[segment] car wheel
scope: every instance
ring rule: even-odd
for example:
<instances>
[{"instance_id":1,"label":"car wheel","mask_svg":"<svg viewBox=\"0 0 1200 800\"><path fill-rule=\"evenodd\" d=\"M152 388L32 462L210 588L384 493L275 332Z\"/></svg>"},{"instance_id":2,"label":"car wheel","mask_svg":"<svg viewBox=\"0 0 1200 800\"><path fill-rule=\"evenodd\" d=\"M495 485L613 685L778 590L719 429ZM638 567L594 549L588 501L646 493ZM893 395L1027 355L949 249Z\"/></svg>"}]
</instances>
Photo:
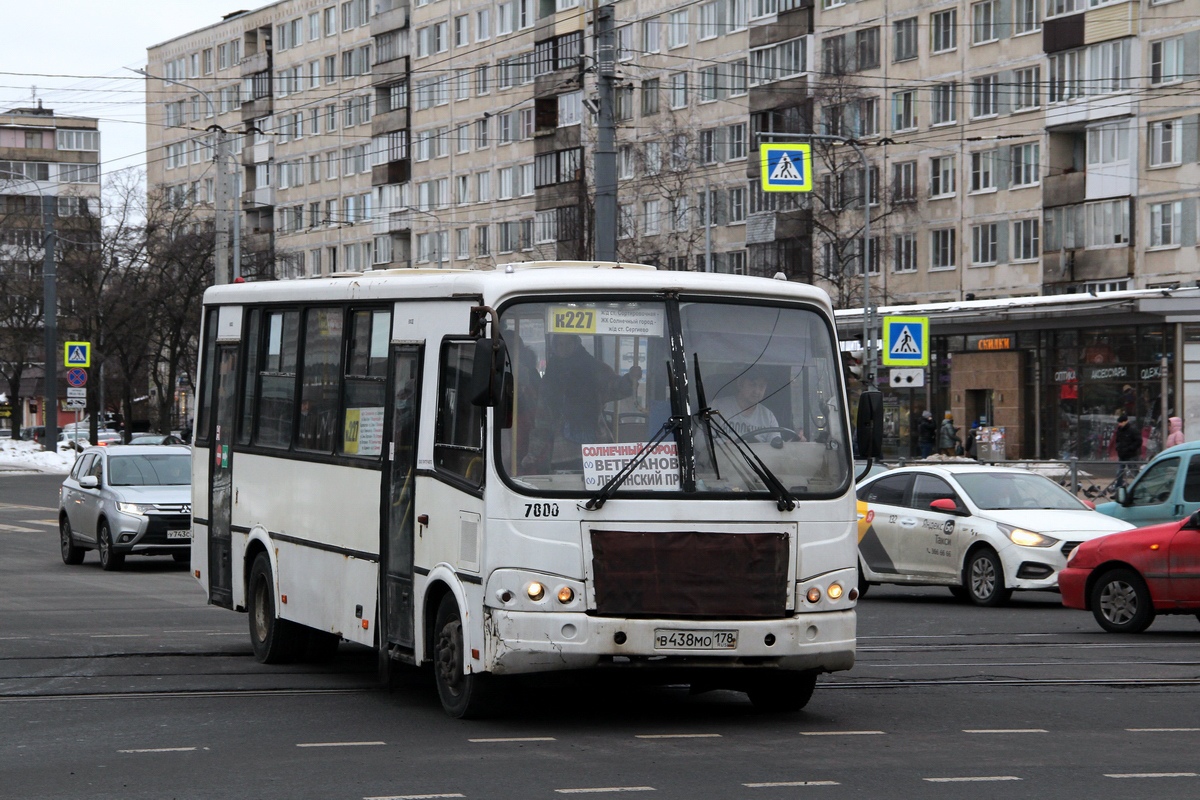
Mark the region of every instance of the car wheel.
<instances>
[{"instance_id":1,"label":"car wheel","mask_svg":"<svg viewBox=\"0 0 1200 800\"><path fill-rule=\"evenodd\" d=\"M74 543L72 531L69 520L65 514L60 519L60 546L62 561L67 565L79 565L84 561L85 550Z\"/></svg>"},{"instance_id":2,"label":"car wheel","mask_svg":"<svg viewBox=\"0 0 1200 800\"><path fill-rule=\"evenodd\" d=\"M490 675L469 673L465 671L464 640L460 613L454 595L446 594L439 604L434 630L433 656L435 680L439 697L446 713L453 718L478 718L490 711Z\"/></svg>"},{"instance_id":3,"label":"car wheel","mask_svg":"<svg viewBox=\"0 0 1200 800\"><path fill-rule=\"evenodd\" d=\"M98 546L100 563L103 571L118 571L122 569L125 559L124 555L116 552L108 523L102 520L99 524L98 535Z\"/></svg>"},{"instance_id":4,"label":"car wheel","mask_svg":"<svg viewBox=\"0 0 1200 800\"><path fill-rule=\"evenodd\" d=\"M252 565L248 595L248 612L251 640L256 659L261 663L269 664L286 663L295 659L306 643L303 628L297 624L277 617L274 602L274 585L269 556L265 553L259 553Z\"/></svg>"},{"instance_id":5,"label":"car wheel","mask_svg":"<svg viewBox=\"0 0 1200 800\"><path fill-rule=\"evenodd\" d=\"M1127 633L1138 633L1144 631L1154 621L1155 613L1149 591L1143 579L1136 572L1126 569L1115 569L1103 574L1094 584L1090 599L1094 617L1100 626L1108 632Z\"/></svg>"},{"instance_id":6,"label":"car wheel","mask_svg":"<svg viewBox=\"0 0 1200 800\"><path fill-rule=\"evenodd\" d=\"M789 672L770 673L761 677L747 689L747 695L757 711L780 713L794 713L804 708L811 698L815 688L817 672L810 671L801 673Z\"/></svg>"},{"instance_id":7,"label":"car wheel","mask_svg":"<svg viewBox=\"0 0 1200 800\"><path fill-rule=\"evenodd\" d=\"M977 606L994 607L1004 604L1011 595L1011 590L1005 588L1003 569L999 556L990 548L980 548L970 555L964 569L964 586L968 599Z\"/></svg>"}]
</instances>

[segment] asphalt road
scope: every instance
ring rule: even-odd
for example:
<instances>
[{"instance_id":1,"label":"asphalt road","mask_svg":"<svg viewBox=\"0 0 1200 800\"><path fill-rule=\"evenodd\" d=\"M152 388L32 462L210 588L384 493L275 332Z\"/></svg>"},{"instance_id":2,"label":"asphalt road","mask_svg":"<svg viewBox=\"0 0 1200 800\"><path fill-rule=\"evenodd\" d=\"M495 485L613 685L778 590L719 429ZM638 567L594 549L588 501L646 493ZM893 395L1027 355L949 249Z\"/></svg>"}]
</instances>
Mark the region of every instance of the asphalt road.
<instances>
[{"instance_id":1,"label":"asphalt road","mask_svg":"<svg viewBox=\"0 0 1200 800\"><path fill-rule=\"evenodd\" d=\"M125 572L103 573L91 552L81 567L64 567L58 556L55 519L57 477L4 474L0 483L0 798L518 798L645 795L662 798L794 798L1125 797L1192 798L1200 794L1200 623L1193 617L1162 617L1140 637L1103 634L1087 613L1064 610L1053 593L1018 595L1007 609L979 609L959 604L945 590L875 587L860 605L859 662L852 671L824 677L806 711L793 715L757 715L739 693L721 692L692 696L683 687L647 688L624 682L557 676L515 685L504 716L481 722L454 721L443 716L428 676L417 672L391 693L376 690L373 652L344 644L330 664L266 667L253 661L244 616L208 607L186 569L168 559L128 559Z\"/></svg>"}]
</instances>

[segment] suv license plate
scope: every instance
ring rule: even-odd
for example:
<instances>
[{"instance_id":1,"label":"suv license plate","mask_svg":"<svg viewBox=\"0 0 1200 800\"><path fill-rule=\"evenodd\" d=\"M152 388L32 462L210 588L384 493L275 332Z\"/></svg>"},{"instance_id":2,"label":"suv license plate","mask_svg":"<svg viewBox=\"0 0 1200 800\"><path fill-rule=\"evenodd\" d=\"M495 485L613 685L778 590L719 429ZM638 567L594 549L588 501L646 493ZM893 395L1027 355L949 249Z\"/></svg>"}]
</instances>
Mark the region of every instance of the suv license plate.
<instances>
[{"instance_id":1,"label":"suv license plate","mask_svg":"<svg viewBox=\"0 0 1200 800\"><path fill-rule=\"evenodd\" d=\"M718 650L737 649L738 632L734 630L694 630L672 629L656 629L654 643L655 649L686 650Z\"/></svg>"},{"instance_id":2,"label":"suv license plate","mask_svg":"<svg viewBox=\"0 0 1200 800\"><path fill-rule=\"evenodd\" d=\"M192 534L191 530L167 530L167 539L192 539Z\"/></svg>"}]
</instances>

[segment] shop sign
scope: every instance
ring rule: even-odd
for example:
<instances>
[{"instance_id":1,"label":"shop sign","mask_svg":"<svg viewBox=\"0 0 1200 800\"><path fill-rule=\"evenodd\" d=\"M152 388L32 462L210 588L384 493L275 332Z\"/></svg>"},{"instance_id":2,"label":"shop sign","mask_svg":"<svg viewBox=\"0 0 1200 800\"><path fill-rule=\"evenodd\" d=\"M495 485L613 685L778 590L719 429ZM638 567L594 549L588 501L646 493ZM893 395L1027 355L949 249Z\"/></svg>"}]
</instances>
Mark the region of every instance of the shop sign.
<instances>
[{"instance_id":1,"label":"shop sign","mask_svg":"<svg viewBox=\"0 0 1200 800\"><path fill-rule=\"evenodd\" d=\"M1016 338L1014 334L991 334L987 335L976 334L966 336L966 348L971 351L1003 351L1016 349Z\"/></svg>"},{"instance_id":2,"label":"shop sign","mask_svg":"<svg viewBox=\"0 0 1200 800\"><path fill-rule=\"evenodd\" d=\"M1088 380L1093 381L1116 380L1124 380L1129 378L1129 368L1122 365L1108 365L1110 366L1094 367L1090 368L1087 373Z\"/></svg>"},{"instance_id":3,"label":"shop sign","mask_svg":"<svg viewBox=\"0 0 1200 800\"><path fill-rule=\"evenodd\" d=\"M1140 369L1139 378L1142 380L1150 380L1160 378L1162 374L1161 366L1155 366L1147 367Z\"/></svg>"},{"instance_id":4,"label":"shop sign","mask_svg":"<svg viewBox=\"0 0 1200 800\"><path fill-rule=\"evenodd\" d=\"M1054 383L1073 383L1077 382L1078 378L1076 371L1072 368L1061 369L1056 370L1053 377Z\"/></svg>"}]
</instances>

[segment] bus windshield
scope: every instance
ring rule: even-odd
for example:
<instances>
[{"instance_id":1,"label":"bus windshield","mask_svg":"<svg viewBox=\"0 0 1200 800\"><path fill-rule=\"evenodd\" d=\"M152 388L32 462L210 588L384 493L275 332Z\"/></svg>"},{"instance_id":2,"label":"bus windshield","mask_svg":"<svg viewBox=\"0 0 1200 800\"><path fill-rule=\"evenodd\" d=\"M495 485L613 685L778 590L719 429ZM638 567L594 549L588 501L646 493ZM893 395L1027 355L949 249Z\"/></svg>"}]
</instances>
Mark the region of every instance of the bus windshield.
<instances>
[{"instance_id":1,"label":"bus windshield","mask_svg":"<svg viewBox=\"0 0 1200 800\"><path fill-rule=\"evenodd\" d=\"M838 361L831 331L820 314L802 306L693 298L602 301L521 302L507 306L500 317L512 371L512 405L498 419L501 426L500 470L520 488L532 491L596 493L632 459L643 455L643 462L622 480L618 493L691 491L721 496L766 497L771 479L795 496L833 496L845 489L852 468L837 377ZM646 446L662 433L660 444Z\"/></svg>"}]
</instances>

